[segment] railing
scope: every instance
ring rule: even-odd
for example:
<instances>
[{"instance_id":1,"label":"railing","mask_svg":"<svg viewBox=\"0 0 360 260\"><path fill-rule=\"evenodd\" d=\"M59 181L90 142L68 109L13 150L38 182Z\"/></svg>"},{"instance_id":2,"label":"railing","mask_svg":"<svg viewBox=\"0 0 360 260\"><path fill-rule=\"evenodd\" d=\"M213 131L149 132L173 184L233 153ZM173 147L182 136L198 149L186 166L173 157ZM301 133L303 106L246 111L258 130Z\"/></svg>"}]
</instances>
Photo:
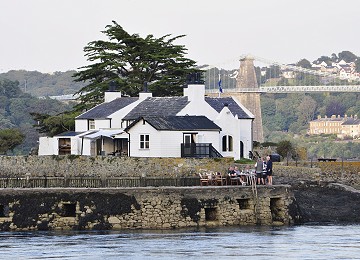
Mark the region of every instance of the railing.
<instances>
[{"instance_id":1,"label":"railing","mask_svg":"<svg viewBox=\"0 0 360 260\"><path fill-rule=\"evenodd\" d=\"M219 158L224 157L219 153L221 152L218 152L211 144L210 149L210 157L213 158Z\"/></svg>"},{"instance_id":2,"label":"railing","mask_svg":"<svg viewBox=\"0 0 360 260\"><path fill-rule=\"evenodd\" d=\"M166 177L113 177L109 178L93 177L42 177L20 178L12 178L0 177L0 188L105 188L128 187L147 187L174 186L178 187L187 186L199 186L199 177L182 177L176 178Z\"/></svg>"},{"instance_id":3,"label":"railing","mask_svg":"<svg viewBox=\"0 0 360 260\"><path fill-rule=\"evenodd\" d=\"M207 158L222 157L222 155L213 147L211 143L182 143L181 146L181 157L184 158L188 157L193 158Z\"/></svg>"}]
</instances>

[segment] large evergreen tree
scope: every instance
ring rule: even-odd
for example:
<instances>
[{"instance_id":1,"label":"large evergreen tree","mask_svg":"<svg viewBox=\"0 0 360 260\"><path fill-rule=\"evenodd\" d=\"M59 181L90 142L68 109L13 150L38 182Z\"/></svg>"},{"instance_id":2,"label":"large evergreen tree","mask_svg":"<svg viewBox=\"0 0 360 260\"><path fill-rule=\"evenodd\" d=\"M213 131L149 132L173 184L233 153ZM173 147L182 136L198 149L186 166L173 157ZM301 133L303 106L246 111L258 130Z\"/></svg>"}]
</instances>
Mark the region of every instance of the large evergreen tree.
<instances>
[{"instance_id":1,"label":"large evergreen tree","mask_svg":"<svg viewBox=\"0 0 360 260\"><path fill-rule=\"evenodd\" d=\"M7 151L12 150L23 142L25 137L23 133L18 129L4 129L0 130L0 154L6 154Z\"/></svg>"},{"instance_id":2,"label":"large evergreen tree","mask_svg":"<svg viewBox=\"0 0 360 260\"><path fill-rule=\"evenodd\" d=\"M84 49L89 62L94 62L79 69L83 69L75 74L76 81L86 81L90 83L81 89L78 93L82 95L79 98L80 103L75 108L79 110L90 108L103 101L104 92L108 89L111 82L125 95L134 96L138 94L143 88L145 82L149 83L149 90L156 96L166 96L177 95L183 92L181 86L185 84L188 75L197 71L195 68L195 61L184 57L187 49L182 45L175 45L174 41L180 38L184 37L184 35L173 37L166 35L159 38L149 35L143 38L136 34L129 34L119 25L114 20L112 25L108 25L103 33L107 36L108 41L100 40L90 42Z\"/></svg>"}]
</instances>

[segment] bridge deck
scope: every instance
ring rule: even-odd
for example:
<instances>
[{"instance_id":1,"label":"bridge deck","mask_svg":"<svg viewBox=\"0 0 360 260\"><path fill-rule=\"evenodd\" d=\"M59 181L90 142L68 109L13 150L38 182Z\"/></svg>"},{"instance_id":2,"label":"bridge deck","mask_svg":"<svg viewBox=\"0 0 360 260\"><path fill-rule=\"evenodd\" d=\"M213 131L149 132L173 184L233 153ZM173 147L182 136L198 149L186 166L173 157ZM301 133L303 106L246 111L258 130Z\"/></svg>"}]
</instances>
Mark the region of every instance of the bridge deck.
<instances>
[{"instance_id":1,"label":"bridge deck","mask_svg":"<svg viewBox=\"0 0 360 260\"><path fill-rule=\"evenodd\" d=\"M331 86L325 85L320 86L271 86L255 88L237 88L225 89L227 88L222 89L223 93L229 93L233 92L242 93L298 93L321 92L360 92L360 85L335 85ZM206 93L217 93L220 91L217 89L206 89Z\"/></svg>"}]
</instances>

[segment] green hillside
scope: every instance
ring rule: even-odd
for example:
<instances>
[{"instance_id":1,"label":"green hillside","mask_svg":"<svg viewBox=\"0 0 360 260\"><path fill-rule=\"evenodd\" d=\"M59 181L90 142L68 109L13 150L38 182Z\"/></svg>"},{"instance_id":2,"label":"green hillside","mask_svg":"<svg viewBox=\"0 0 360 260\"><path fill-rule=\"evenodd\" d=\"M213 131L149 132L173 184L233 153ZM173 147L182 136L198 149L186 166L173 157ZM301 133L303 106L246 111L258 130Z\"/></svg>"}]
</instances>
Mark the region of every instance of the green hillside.
<instances>
[{"instance_id":1,"label":"green hillside","mask_svg":"<svg viewBox=\"0 0 360 260\"><path fill-rule=\"evenodd\" d=\"M60 72L56 72L52 74L38 72L38 71L12 70L5 73L0 73L0 79L6 79L12 81L19 81L19 88L24 92L32 95L37 97L41 97L63 95L73 94L85 85L84 83L74 82L72 77L75 71Z\"/></svg>"},{"instance_id":2,"label":"green hillside","mask_svg":"<svg viewBox=\"0 0 360 260\"><path fill-rule=\"evenodd\" d=\"M12 81L4 79L0 79L0 129L10 129L15 128L20 130L25 135L25 139L23 143L15 148L14 154L28 154L32 148L36 148L39 137L38 133L33 126L36 123L29 114L33 112L37 113L56 114L71 109L71 106L48 98L40 99L22 91L20 88L18 81Z\"/></svg>"}]
</instances>

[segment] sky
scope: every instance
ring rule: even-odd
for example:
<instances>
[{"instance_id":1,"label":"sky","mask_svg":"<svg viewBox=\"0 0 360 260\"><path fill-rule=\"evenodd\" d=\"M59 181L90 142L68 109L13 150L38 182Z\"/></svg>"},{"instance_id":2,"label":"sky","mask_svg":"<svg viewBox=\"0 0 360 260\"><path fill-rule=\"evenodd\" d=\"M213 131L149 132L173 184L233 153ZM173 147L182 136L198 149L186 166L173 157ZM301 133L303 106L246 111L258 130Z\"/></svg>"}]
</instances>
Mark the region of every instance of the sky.
<instances>
[{"instance_id":1,"label":"sky","mask_svg":"<svg viewBox=\"0 0 360 260\"><path fill-rule=\"evenodd\" d=\"M0 0L0 73L19 69L48 73L60 71L76 70L88 64L83 49L89 42L106 38L102 32L114 20L130 34L136 33L143 37L150 34L159 37L167 34L187 36L174 42L185 46L188 50L187 57L196 61L198 65L206 64L226 69L239 68L239 57L247 54L282 63L294 63L303 58L313 61L323 55L327 56L347 50L360 57L360 34L358 30L360 23L360 0L187 0Z\"/></svg>"}]
</instances>

